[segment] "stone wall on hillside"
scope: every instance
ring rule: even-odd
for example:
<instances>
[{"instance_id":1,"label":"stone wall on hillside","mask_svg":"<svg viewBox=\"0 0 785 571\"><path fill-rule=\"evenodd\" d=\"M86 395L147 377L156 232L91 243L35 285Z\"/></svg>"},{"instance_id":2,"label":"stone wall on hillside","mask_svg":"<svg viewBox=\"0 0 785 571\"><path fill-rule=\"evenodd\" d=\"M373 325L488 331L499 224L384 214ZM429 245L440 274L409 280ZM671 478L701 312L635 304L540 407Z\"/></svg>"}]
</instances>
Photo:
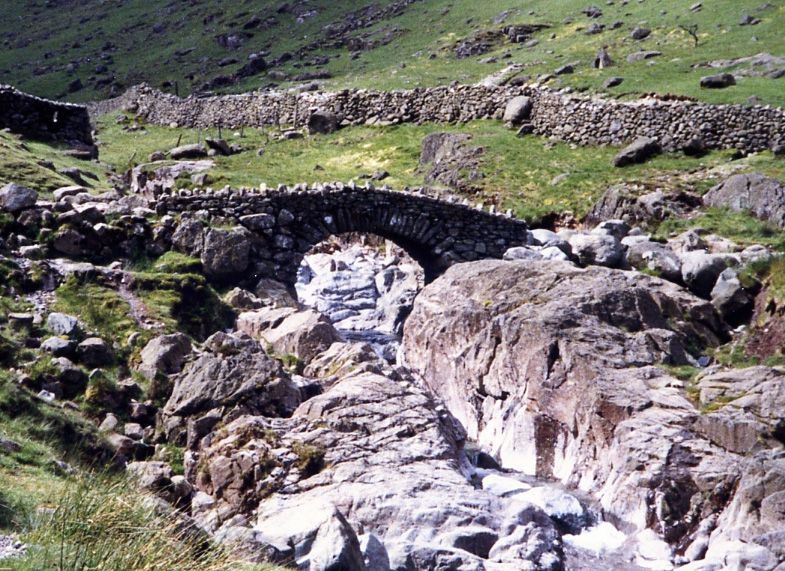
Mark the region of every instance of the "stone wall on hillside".
<instances>
[{"instance_id":1,"label":"stone wall on hillside","mask_svg":"<svg viewBox=\"0 0 785 571\"><path fill-rule=\"evenodd\" d=\"M120 109L131 110L153 124L187 127L228 127L275 125L303 125L314 110L333 110L341 119L343 125L439 122L461 122L478 119L501 119L507 102L514 96L526 95L532 98L533 106L530 119L534 133L584 145L622 145L642 135L656 138L666 150L678 150L698 136L708 148L757 152L785 142L785 109L764 106L716 105L685 101L665 101L653 98L624 102L528 86L517 87L451 86L394 91L347 90L336 92L304 92L260 91L237 95L179 98L142 85L133 88L117 99L98 103L90 109L93 115Z\"/></svg>"},{"instance_id":2,"label":"stone wall on hillside","mask_svg":"<svg viewBox=\"0 0 785 571\"><path fill-rule=\"evenodd\" d=\"M0 85L0 128L8 128L13 132L37 139L59 141L72 143L76 142L92 146L91 126L87 107L43 99L22 92L9 85Z\"/></svg>"}]
</instances>

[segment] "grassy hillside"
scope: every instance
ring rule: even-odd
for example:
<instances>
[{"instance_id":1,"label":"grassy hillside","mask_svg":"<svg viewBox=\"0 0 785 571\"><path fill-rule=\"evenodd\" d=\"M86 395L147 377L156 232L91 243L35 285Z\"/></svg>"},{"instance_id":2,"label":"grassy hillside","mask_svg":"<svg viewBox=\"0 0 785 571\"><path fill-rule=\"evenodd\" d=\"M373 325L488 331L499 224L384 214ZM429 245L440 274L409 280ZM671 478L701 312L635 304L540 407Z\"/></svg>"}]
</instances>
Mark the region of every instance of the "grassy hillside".
<instances>
[{"instance_id":1,"label":"grassy hillside","mask_svg":"<svg viewBox=\"0 0 785 571\"><path fill-rule=\"evenodd\" d=\"M666 153L644 164L618 169L611 164L618 147L580 147L535 136L520 137L497 121L474 121L463 125L413 124L385 127L356 126L343 129L335 133L292 140L281 140L270 137L269 130L246 129L241 132L222 131L230 142L240 144L247 151L233 156L213 158L215 165L209 172L208 184L213 188L268 185L355 180L359 183L380 170L390 175L381 182L395 188L424 185L427 168L420 167L419 160L423 137L435 132L463 133L471 136L470 145L484 149L478 159L479 177L470 184L475 189L467 197L473 202L496 203L502 210L510 208L520 217L534 221L554 213L570 212L581 218L609 186L622 183L637 184L646 187L703 192L730 171L754 170L778 177L785 175L785 162L767 152L730 162L732 151L716 151L697 159L678 153ZM152 152L169 150L178 143L196 143L199 134L196 130L145 125L142 129L126 130L112 113L98 122L100 159L118 172L145 162ZM184 174L180 187L193 187L189 176ZM217 130L202 130L201 136L218 136ZM265 149L259 157L256 149ZM438 188L440 183L427 183Z\"/></svg>"},{"instance_id":2,"label":"grassy hillside","mask_svg":"<svg viewBox=\"0 0 785 571\"><path fill-rule=\"evenodd\" d=\"M581 12L591 4L585 0L532 0L522 3L511 0L418 0L389 16L374 20L373 13L392 2L301 0L246 0L242 2L139 0L5 0L0 21L0 80L41 95L79 100L95 99L144 80L172 91L176 81L180 94L186 94L218 76L234 76L252 53L262 53L267 62L277 62L270 69L221 88L235 92L270 85L292 85L287 79L303 73L326 72L333 77L324 81L328 87L398 88L449 83L453 80L472 83L515 62L523 66L522 75L537 77L569 63L575 63L575 73L557 77L552 84L599 91L607 78L618 75L626 80L615 93L668 92L718 102L743 102L753 95L765 103L785 105L785 78L772 79L764 74L785 68L785 61L757 67L746 64L734 68L740 75L736 86L723 90L700 90L699 78L721 70L703 67L707 62L765 53L785 57L785 36L781 32L785 16L785 2L762 3L758 0L711 0L699 12L689 9L694 3L677 0L595 3L603 15L594 19ZM462 40L512 24L540 24L548 27L531 36L537 45L517 44L491 32L488 52L458 60L454 48ZM601 46L607 46L615 65L603 70L593 70L590 63ZM663 55L649 60L627 63L628 54L642 50L657 50ZM650 37L634 41L629 34L637 25L651 30ZM78 78L83 87L68 94L68 85ZM347 24L370 18L368 28ZM591 24L604 27L600 33L587 34ZM754 25L741 25L744 15L753 18ZM697 30L697 46L686 30Z\"/></svg>"},{"instance_id":3,"label":"grassy hillside","mask_svg":"<svg viewBox=\"0 0 785 571\"><path fill-rule=\"evenodd\" d=\"M79 160L62 154L63 148L56 144L25 139L7 132L0 132L0 187L12 182L29 186L39 191L46 198L49 192L57 188L75 184L74 180L62 173L70 168L78 168L83 172L93 176L94 178L87 177L83 179L88 188L93 187L105 190L107 185L105 170L95 163Z\"/></svg>"}]
</instances>

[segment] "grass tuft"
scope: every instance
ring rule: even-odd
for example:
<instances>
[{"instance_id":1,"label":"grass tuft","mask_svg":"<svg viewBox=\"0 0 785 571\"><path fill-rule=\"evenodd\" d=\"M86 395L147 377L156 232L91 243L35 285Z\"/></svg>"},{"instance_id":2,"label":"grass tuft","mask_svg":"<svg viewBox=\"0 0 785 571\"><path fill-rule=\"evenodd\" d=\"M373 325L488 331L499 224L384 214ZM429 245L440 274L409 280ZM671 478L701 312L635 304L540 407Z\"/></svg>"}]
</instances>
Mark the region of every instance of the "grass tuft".
<instances>
[{"instance_id":1,"label":"grass tuft","mask_svg":"<svg viewBox=\"0 0 785 571\"><path fill-rule=\"evenodd\" d=\"M99 475L80 477L66 487L51 510L40 511L25 539L31 546L27 555L10 563L15 571L37 571L43 569L100 569L104 571L182 571L226 571L241 570L274 571L274 567L261 565L249 566L234 560L227 551L209 543L203 532L139 490L128 481Z\"/></svg>"}]
</instances>

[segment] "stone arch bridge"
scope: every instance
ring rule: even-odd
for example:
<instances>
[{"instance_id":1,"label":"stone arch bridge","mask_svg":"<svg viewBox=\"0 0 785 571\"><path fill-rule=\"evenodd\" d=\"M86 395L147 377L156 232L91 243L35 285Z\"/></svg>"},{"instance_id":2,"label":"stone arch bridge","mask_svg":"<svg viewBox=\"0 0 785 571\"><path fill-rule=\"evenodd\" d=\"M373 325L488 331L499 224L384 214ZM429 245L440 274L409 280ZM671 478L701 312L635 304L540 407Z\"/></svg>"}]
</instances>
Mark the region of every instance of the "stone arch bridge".
<instances>
[{"instance_id":1,"label":"stone arch bridge","mask_svg":"<svg viewBox=\"0 0 785 571\"><path fill-rule=\"evenodd\" d=\"M304 255L314 246L331 236L352 232L371 233L392 241L409 253L423 268L426 281L432 281L454 263L485 258L501 258L508 248L527 244L530 234L526 223L508 216L485 211L463 204L426 195L420 191L405 192L337 184L310 188L299 185L292 190L285 187L270 191L225 190L215 191L183 191L157 197L157 212L170 214L205 211L213 215L234 219L260 237L257 255L268 268L267 275L290 285L296 282L297 270Z\"/></svg>"}]
</instances>

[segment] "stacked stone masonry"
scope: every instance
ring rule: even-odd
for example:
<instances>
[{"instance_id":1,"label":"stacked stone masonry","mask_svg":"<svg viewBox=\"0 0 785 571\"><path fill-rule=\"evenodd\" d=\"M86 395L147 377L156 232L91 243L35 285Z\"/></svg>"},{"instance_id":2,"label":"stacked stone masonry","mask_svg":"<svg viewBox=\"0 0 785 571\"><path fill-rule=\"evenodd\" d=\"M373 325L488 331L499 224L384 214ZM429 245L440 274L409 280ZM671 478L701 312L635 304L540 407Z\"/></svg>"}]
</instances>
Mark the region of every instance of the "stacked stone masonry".
<instances>
[{"instance_id":1,"label":"stacked stone masonry","mask_svg":"<svg viewBox=\"0 0 785 571\"><path fill-rule=\"evenodd\" d=\"M86 107L42 99L19 91L9 85L0 85L0 128L9 129L13 132L37 139L92 145L90 118Z\"/></svg>"},{"instance_id":2,"label":"stacked stone masonry","mask_svg":"<svg viewBox=\"0 0 785 571\"><path fill-rule=\"evenodd\" d=\"M669 101L651 98L623 102L597 97L586 97L533 86L512 87L450 86L394 91L345 90L338 92L294 92L263 91L234 95L180 98L141 85L133 88L118 98L90 106L93 116L119 109L131 110L153 124L203 128L278 125L303 125L314 110L332 110L339 116L343 125L442 122L462 122L479 119L501 119L507 102L514 96L525 95L532 98L533 106L530 118L533 133L583 145L622 145L641 136L655 137L666 150L679 150L699 136L709 149L738 149L745 152L757 152L785 142L785 110L766 106L716 105L685 101Z\"/></svg>"},{"instance_id":3,"label":"stacked stone masonry","mask_svg":"<svg viewBox=\"0 0 785 571\"><path fill-rule=\"evenodd\" d=\"M501 258L508 248L529 244L530 235L527 225L520 220L415 192L403 192L350 185L337 184L312 188L292 187L266 192L234 191L227 189L214 192L182 190L175 194L157 196L157 210L160 214L191 213L206 211L215 216L234 218L259 237L258 255L268 265L266 274L291 285L295 283L299 265L305 253L330 236L353 232L371 233L393 241L407 251L424 269L427 281L432 280L454 263L489 258Z\"/></svg>"}]
</instances>

